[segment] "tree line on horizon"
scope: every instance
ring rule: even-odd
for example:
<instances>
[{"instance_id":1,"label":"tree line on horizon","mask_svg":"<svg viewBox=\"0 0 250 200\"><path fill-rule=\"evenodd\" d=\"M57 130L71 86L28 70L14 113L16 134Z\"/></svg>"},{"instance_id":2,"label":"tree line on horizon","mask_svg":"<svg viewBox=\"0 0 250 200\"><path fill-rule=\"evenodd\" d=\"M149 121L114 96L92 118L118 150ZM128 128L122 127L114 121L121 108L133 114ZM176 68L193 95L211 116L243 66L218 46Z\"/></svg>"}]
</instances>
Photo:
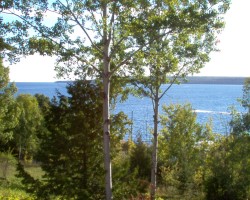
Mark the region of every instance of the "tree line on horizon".
<instances>
[{"instance_id":1,"label":"tree line on horizon","mask_svg":"<svg viewBox=\"0 0 250 200\"><path fill-rule=\"evenodd\" d=\"M176 146L171 137L178 138L178 134L171 134L170 130L180 133L179 137L185 133L192 148L188 148L184 142L184 146L191 154L199 153L206 143L204 138L209 137L209 125L202 127L196 124L194 115L188 115L189 107L170 106L164 111L168 117L165 122L167 129L164 137L163 130L158 130L159 123L164 121L159 114L159 102L174 83L178 83L189 75L198 72L209 59L209 54L216 50L217 36L224 26L223 16L229 8L230 0L194 1L128 0L124 1L102 0L81 0L29 1L7 0L1 2L1 16L0 25L2 56L12 62L18 61L18 55L28 55L37 54L57 57L56 71L60 77L74 76L81 80L68 87L68 92L73 96L69 98L60 94L51 101L39 95L35 97L20 95L14 100L8 97L6 101L12 100L12 106L3 107L3 113L9 112L4 117L9 124L1 139L9 147L8 139L14 142L12 146L20 159L26 160L33 159L35 154L41 162L47 182L32 179L23 169L20 164L18 168L21 174L26 177L27 189L41 197L50 194L79 198L94 198L93 195L102 195L95 198L109 200L124 193L122 189L127 190L130 197L137 193L148 193L139 187L149 188L151 199L155 199L157 195L158 181L161 187L162 172L166 173L166 180L180 178L173 187L173 191L165 192L173 194L183 188L186 193L190 181L186 170L196 170L195 166L189 166L189 160L178 161L179 153L159 152L162 140L167 140L168 145ZM151 99L154 113L153 118L154 122L152 148L142 143L145 153L145 159L149 159L150 178L142 177L141 182L136 181L141 174L139 166L132 167L131 154L141 143L138 137L138 143L131 142L136 146L127 150L128 159L126 164L127 168L121 167L121 157L125 155L124 144L120 142L127 130L126 125L130 123L123 113L111 116L110 111L115 104L120 94L125 101L129 93L140 96L145 96ZM169 165L174 164L176 168L161 168L161 155L166 153L167 158L173 161ZM129 187L119 188L118 179L123 183L131 181L130 185L137 184L133 193ZM15 87L3 85L5 93L10 97L15 92ZM79 183L78 187L73 187L68 194L65 188L70 188L74 181ZM85 81L89 76L97 81L94 85ZM170 85L164 92L160 90L161 85L166 83ZM180 123L174 118L178 111L180 114ZM103 145L100 145L100 130L102 130ZM181 115L191 117L189 124L185 123L187 119ZM130 177L120 174L133 171ZM18 133L17 138L13 138L13 129ZM93 169L99 176L94 180ZM80 163L72 162L80 156ZM176 174L171 177L171 170L176 170ZM47 146L48 141L52 142L51 147ZM61 176L65 169L67 175ZM8 76L4 75L3 84ZM99 164L99 159L103 159L103 163ZM197 159L196 167L201 163ZM8 72L3 68L3 75ZM169 154L176 155L170 159ZM36 132L36 136L28 134ZM105 195L99 191L105 190ZM179 169L185 168L184 173ZM52 17L48 22L48 15ZM129 83L131 87L124 87ZM34 155L30 154L35 149ZM56 144L60 147L55 149ZM194 139L194 135L199 138Z\"/></svg>"}]
</instances>

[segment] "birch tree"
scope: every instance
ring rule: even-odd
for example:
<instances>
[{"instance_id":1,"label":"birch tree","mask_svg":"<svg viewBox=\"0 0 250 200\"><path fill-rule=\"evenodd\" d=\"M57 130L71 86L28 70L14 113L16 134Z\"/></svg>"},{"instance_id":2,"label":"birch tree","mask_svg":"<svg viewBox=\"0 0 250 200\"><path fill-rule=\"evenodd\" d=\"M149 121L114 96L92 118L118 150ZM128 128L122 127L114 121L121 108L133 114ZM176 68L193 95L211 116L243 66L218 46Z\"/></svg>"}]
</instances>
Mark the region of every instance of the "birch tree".
<instances>
[{"instance_id":1,"label":"birch tree","mask_svg":"<svg viewBox=\"0 0 250 200\"><path fill-rule=\"evenodd\" d=\"M39 53L42 55L57 56L56 69L59 76L69 76L78 77L83 79L90 78L95 78L101 80L103 87L103 91L101 97L103 101L103 128L104 154L106 199L112 199L112 185L111 168L110 145L110 83L113 77L118 77L127 75L129 69L132 69L130 65L131 58L144 47L138 44L136 39L145 29L147 21L143 16L147 8L154 9L154 5L151 1L141 0L84 0L33 0L27 1L11 0L7 0L1 3L3 22L10 32L9 37L6 41L13 44L16 47L14 53L25 55Z\"/></svg>"},{"instance_id":2,"label":"birch tree","mask_svg":"<svg viewBox=\"0 0 250 200\"><path fill-rule=\"evenodd\" d=\"M140 73L135 74L132 81L139 94L149 97L152 101L154 115L153 118L153 148L152 157L151 180L151 199L155 199L157 184L156 176L157 174L157 160L158 138L158 118L160 101L174 83L179 83L179 80L198 72L209 60L209 55L212 51L216 51L217 36L224 26L223 15L228 10L230 1L208 1L204 0L202 1L155 1L155 10L146 13L146 18L151 20L151 24L148 28L148 32L138 40L145 45L144 49L134 57L134 65L140 65ZM164 84L169 84L165 87L162 87Z\"/></svg>"}]
</instances>

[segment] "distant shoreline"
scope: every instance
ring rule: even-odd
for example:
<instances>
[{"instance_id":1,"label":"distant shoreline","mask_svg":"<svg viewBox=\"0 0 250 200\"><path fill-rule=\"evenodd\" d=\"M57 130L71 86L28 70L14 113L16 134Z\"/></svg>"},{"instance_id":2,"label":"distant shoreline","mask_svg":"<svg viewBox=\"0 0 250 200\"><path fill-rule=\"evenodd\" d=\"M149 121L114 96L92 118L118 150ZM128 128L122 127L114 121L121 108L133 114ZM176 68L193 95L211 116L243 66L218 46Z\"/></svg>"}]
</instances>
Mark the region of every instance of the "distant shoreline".
<instances>
[{"instance_id":1,"label":"distant shoreline","mask_svg":"<svg viewBox=\"0 0 250 200\"><path fill-rule=\"evenodd\" d=\"M247 77L224 77L206 76L194 76L190 77L187 77L188 81L183 83L184 84L216 84L233 85L244 85L244 82Z\"/></svg>"},{"instance_id":2,"label":"distant shoreline","mask_svg":"<svg viewBox=\"0 0 250 200\"><path fill-rule=\"evenodd\" d=\"M233 85L244 85L244 82L247 77L226 77L208 76L189 76L188 78L187 76L187 81L182 81L182 84L216 84ZM56 81L56 83L69 83L73 81L71 81Z\"/></svg>"}]
</instances>

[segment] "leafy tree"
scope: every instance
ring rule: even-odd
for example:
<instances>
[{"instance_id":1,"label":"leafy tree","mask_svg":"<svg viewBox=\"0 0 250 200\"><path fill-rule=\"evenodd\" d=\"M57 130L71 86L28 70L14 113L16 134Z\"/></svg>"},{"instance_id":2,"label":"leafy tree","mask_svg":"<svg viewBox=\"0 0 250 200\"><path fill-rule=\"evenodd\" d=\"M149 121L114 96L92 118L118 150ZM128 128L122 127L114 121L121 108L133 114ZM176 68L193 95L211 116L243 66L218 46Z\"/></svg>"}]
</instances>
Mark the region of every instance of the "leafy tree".
<instances>
[{"instance_id":1,"label":"leafy tree","mask_svg":"<svg viewBox=\"0 0 250 200\"><path fill-rule=\"evenodd\" d=\"M232 115L232 119L230 122L231 129L231 133L227 136L223 137L214 144L211 148L210 156L208 160L209 164L210 173L206 180L206 195L207 199L233 199L238 200L248 199L250 196L250 165L249 161L250 145L250 125L250 115L249 108L250 96L249 77L245 82L243 89L243 97L241 101L242 105L247 111L246 113L240 113L233 109Z\"/></svg>"},{"instance_id":2,"label":"leafy tree","mask_svg":"<svg viewBox=\"0 0 250 200\"><path fill-rule=\"evenodd\" d=\"M249 160L248 156L250 151L249 144L249 111L248 107L249 97L249 79L246 79L245 84L243 88L243 97L240 101L242 105L248 112L244 113L240 113L235 110L232 111L232 119L230 123L231 128L232 132L228 136L222 137L222 139L215 143L211 151L210 166L210 175L207 179L206 186L207 199L244 199L249 198L250 193L250 189L249 187L250 183L249 170Z\"/></svg>"},{"instance_id":3,"label":"leafy tree","mask_svg":"<svg viewBox=\"0 0 250 200\"><path fill-rule=\"evenodd\" d=\"M198 72L203 67L205 63L209 61L209 54L215 50L217 33L221 31L224 25L222 15L228 10L230 1L207 1L202 1L191 2L181 1L154 1L154 9L149 12L145 12L143 16L145 20L150 20L150 25L145 28L146 32L142 32L141 37L138 37L139 43L145 44L145 48L138 54L134 56L134 65L139 65L139 73L135 74L133 82L137 89L137 93L148 97L152 100L154 116L153 117L154 124L153 133L153 146L152 158L151 181L152 188L151 195L153 199L156 191L157 159L159 112L159 107L160 101L174 83L178 83L180 79ZM163 84L170 84L163 88Z\"/></svg>"},{"instance_id":4,"label":"leafy tree","mask_svg":"<svg viewBox=\"0 0 250 200\"><path fill-rule=\"evenodd\" d=\"M195 199L195 196L201 197L202 189L203 178L205 174L206 167L205 169L206 152L209 147L210 142L213 141L213 136L209 124L205 127L204 127L196 122L196 113L194 113L191 106L189 104L185 105L172 105L163 107L164 114L161 116L162 132L159 142L159 161L160 175L163 185L166 185L166 193L170 193L167 195L178 195L176 197L185 199L185 195L189 195L188 199Z\"/></svg>"},{"instance_id":5,"label":"leafy tree","mask_svg":"<svg viewBox=\"0 0 250 200\"><path fill-rule=\"evenodd\" d=\"M14 95L17 90L14 84L12 83L9 84L9 69L6 67L4 67L2 58L0 56L0 143L3 145L12 140L13 138L13 130L16 126L18 123L19 110L16 106L16 101L15 103ZM0 39L0 51L1 51L6 48L9 48L9 46L2 42L1 37Z\"/></svg>"},{"instance_id":6,"label":"leafy tree","mask_svg":"<svg viewBox=\"0 0 250 200\"><path fill-rule=\"evenodd\" d=\"M23 159L26 161L31 160L38 149L39 143L37 136L42 126L43 121L43 117L40 109L38 105L37 99L33 96L28 94L21 94L16 98L17 106L20 111L19 122L14 131L14 135L16 147L18 150L19 159Z\"/></svg>"},{"instance_id":7,"label":"leafy tree","mask_svg":"<svg viewBox=\"0 0 250 200\"><path fill-rule=\"evenodd\" d=\"M137 169L131 169L131 152L135 145L133 141L129 140L130 141L122 141L118 144L120 144L120 148L117 148L118 153L116 153L116 154L112 160L113 164L114 190L113 192L114 194L115 199L130 199L139 195L139 193L141 190L141 185L140 179L138 182L138 173Z\"/></svg>"},{"instance_id":8,"label":"leafy tree","mask_svg":"<svg viewBox=\"0 0 250 200\"><path fill-rule=\"evenodd\" d=\"M51 109L47 117L47 127L49 132L41 137L41 148L38 160L42 163L42 167L45 172L46 183L39 191L38 196L45 196L57 195L62 196L65 198L88 199L100 199L104 198L103 189L103 169L101 163L102 158L101 154L102 150L101 135L101 127L102 123L101 116L97 114L102 112L101 102L98 98L100 88L92 84L80 81L68 87L69 97L59 94L57 101L56 97L52 102Z\"/></svg>"},{"instance_id":9,"label":"leafy tree","mask_svg":"<svg viewBox=\"0 0 250 200\"><path fill-rule=\"evenodd\" d=\"M0 166L1 178L2 178L6 180L7 178L7 176L9 172L9 168L16 165L16 160L12 153L13 152L7 151L9 152L0 152Z\"/></svg>"},{"instance_id":10,"label":"leafy tree","mask_svg":"<svg viewBox=\"0 0 250 200\"><path fill-rule=\"evenodd\" d=\"M249 136L250 130L250 78L247 78L243 87L243 95L242 99L239 100L241 104L246 111L246 112L241 113L234 109L232 111L231 116L232 114L232 119L230 123L230 125L232 130L232 134L236 135L243 134L248 134Z\"/></svg>"},{"instance_id":11,"label":"leafy tree","mask_svg":"<svg viewBox=\"0 0 250 200\"><path fill-rule=\"evenodd\" d=\"M248 78L246 78L243 89L243 95L242 100L241 102L243 107L249 110L247 111L250 112L250 77Z\"/></svg>"},{"instance_id":12,"label":"leafy tree","mask_svg":"<svg viewBox=\"0 0 250 200\"><path fill-rule=\"evenodd\" d=\"M111 169L110 146L110 112L109 108L110 104L110 82L113 77L125 76L132 56L142 49L145 46L139 46L134 38L142 32L140 32L148 22L141 17L146 10L144 7L152 4L152 10L154 5L151 1L112 1L70 0L62 1L58 0L50 1L11 1L13 9L9 9L9 6L5 5L2 14L6 16L10 15L15 16L17 20L8 24L14 30L7 42L19 43L19 47L15 52L27 54L37 52L43 55L57 55L58 61L56 68L60 75L66 75L73 71L73 75L83 77L99 77L102 83L103 113L103 132L105 163L106 196L107 200L112 198L112 182ZM57 17L57 20L49 20L45 19L47 15ZM28 28L32 27L33 31L31 35L28 34Z\"/></svg>"},{"instance_id":13,"label":"leafy tree","mask_svg":"<svg viewBox=\"0 0 250 200\"><path fill-rule=\"evenodd\" d=\"M50 1L33 1L12 2L14 9L9 9L6 5L2 13L6 15L10 14L19 18L13 24L15 31L7 41L20 43L16 51L25 54L38 52L43 55L52 55L54 54L58 56L58 63L57 68L59 75L67 74L71 72L75 75L86 77L98 77L102 80L103 90L102 94L103 102L103 129L106 181L106 189L107 199L112 199L112 186L110 154L110 111L109 113L110 82L115 76L119 77L129 75L128 69L134 71L134 65L130 65L131 58L147 46L149 42L157 38L160 40L158 35L151 35L149 41L147 35L156 28L169 31L180 32L185 28L195 30L194 25L200 25L198 18L201 18L211 26L204 27L213 33L215 22L209 18L220 20L220 14L226 10L228 0L224 0L221 4L217 4L220 0L210 1L203 1L196 3L190 3L175 1L139 1L129 0L125 1L121 0L117 1L110 0L100 1L84 0L86 1L74 0L70 0L62 1L58 0ZM47 21L44 16L52 14L58 19ZM31 39L28 33L28 27L33 27ZM160 12L155 12L158 8L162 8ZM167 33L164 33L161 38L165 37Z\"/></svg>"},{"instance_id":14,"label":"leafy tree","mask_svg":"<svg viewBox=\"0 0 250 200\"><path fill-rule=\"evenodd\" d=\"M250 173L249 169L250 169L249 159L250 145L249 146L250 139L249 135L241 135L240 137L236 137L232 135L223 137L211 146L208 159L208 171L205 183L206 199L210 200L214 199L225 200L223 199L232 200L239 200L248 199L250 196Z\"/></svg>"},{"instance_id":15,"label":"leafy tree","mask_svg":"<svg viewBox=\"0 0 250 200\"><path fill-rule=\"evenodd\" d=\"M34 95L38 102L39 107L45 117L47 115L50 109L50 103L51 105L49 97L46 96L42 94L36 94Z\"/></svg>"}]
</instances>

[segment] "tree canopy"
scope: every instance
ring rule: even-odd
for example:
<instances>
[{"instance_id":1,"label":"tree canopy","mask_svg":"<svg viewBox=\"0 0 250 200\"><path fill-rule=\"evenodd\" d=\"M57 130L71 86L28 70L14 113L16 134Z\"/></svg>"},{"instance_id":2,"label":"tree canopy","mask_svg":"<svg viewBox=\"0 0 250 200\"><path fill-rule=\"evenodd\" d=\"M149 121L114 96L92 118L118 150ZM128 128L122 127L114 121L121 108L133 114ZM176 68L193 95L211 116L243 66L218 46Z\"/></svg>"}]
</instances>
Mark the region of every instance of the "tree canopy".
<instances>
[{"instance_id":1,"label":"tree canopy","mask_svg":"<svg viewBox=\"0 0 250 200\"><path fill-rule=\"evenodd\" d=\"M18 123L18 116L20 112L16 105L14 97L15 92L16 94L17 89L13 83L9 83L9 68L8 68L3 65L3 60L1 56L0 58L0 142L3 144L13 139L13 130ZM0 49L1 53L4 49L8 48L9 50L10 46L3 42L2 38L0 38Z\"/></svg>"},{"instance_id":2,"label":"tree canopy","mask_svg":"<svg viewBox=\"0 0 250 200\"><path fill-rule=\"evenodd\" d=\"M15 47L13 51L5 54L10 57L14 54L30 54L39 53L43 55L57 55L57 61L56 69L60 76L74 76L82 78L100 78L103 86L101 96L103 100L103 124L104 158L106 177L106 199L112 199L112 185L110 147L111 134L110 129L110 83L113 77L122 77L143 72L141 65L133 65L133 58L142 55L146 52L151 55L144 54L154 62L154 53L158 51L163 57L158 59L157 67L150 65L149 69L158 73L162 70L158 67L171 65L171 73L174 67L179 72L177 63L185 66L195 64L199 68L203 60L207 60L206 53L213 49L216 31L222 30L222 16L229 7L230 0L178 1L173 0L167 1L135 0L121 0L117 1L109 0L58 0L50 1L44 0L16 1L5 1L1 5L3 17L12 16L12 20L3 22L1 34L9 32L6 41ZM191 59L202 49L200 60ZM172 59L173 55L172 48L179 53L177 59ZM203 40L212 45L204 47ZM167 49L167 53L162 53ZM168 72L168 68L163 72ZM187 57L187 60L181 59Z\"/></svg>"}]
</instances>

